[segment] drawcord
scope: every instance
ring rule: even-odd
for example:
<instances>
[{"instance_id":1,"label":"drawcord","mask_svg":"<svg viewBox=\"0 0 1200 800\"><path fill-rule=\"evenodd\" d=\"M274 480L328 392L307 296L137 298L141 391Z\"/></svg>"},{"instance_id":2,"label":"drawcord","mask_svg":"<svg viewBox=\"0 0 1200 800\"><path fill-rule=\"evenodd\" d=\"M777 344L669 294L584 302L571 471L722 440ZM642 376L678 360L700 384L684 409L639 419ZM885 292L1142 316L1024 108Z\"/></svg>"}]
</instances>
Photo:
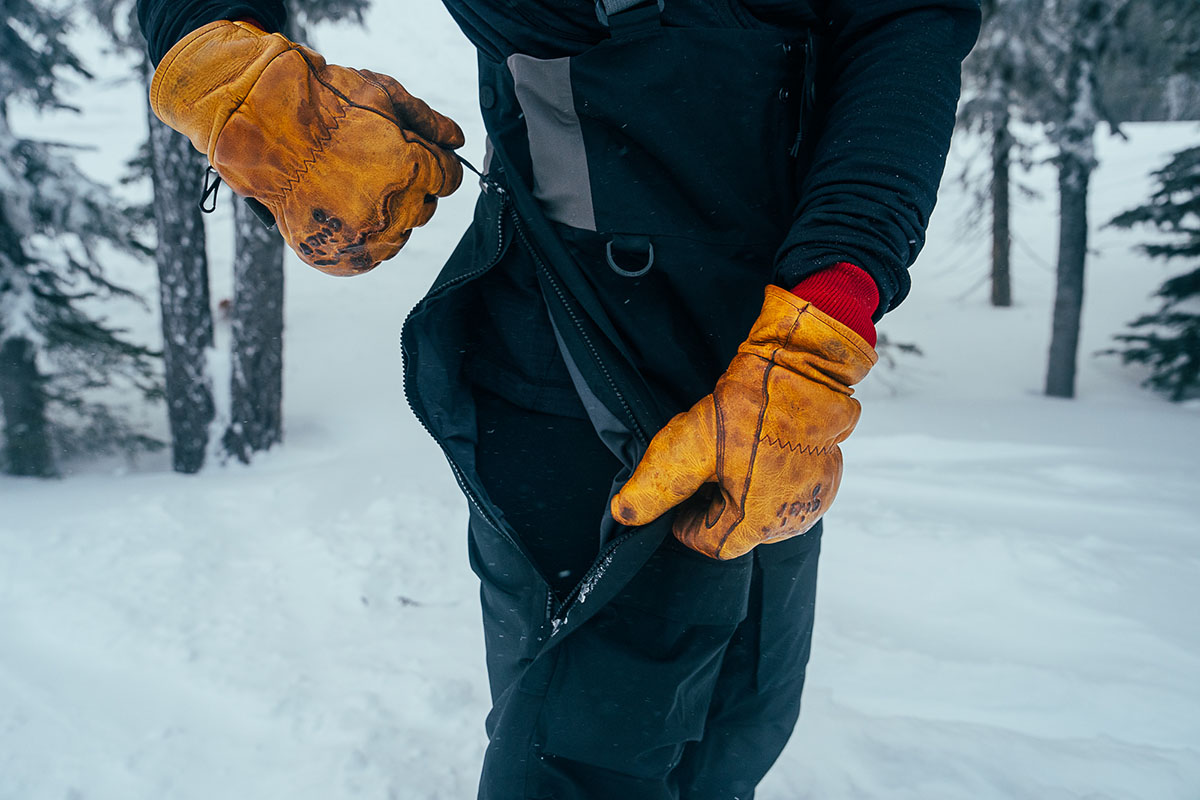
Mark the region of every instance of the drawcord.
<instances>
[{"instance_id":1,"label":"drawcord","mask_svg":"<svg viewBox=\"0 0 1200 800\"><path fill-rule=\"evenodd\" d=\"M506 190L501 185L479 170L459 153L455 152L451 154L470 172L476 175L486 187L495 191L499 194L504 194Z\"/></svg>"},{"instance_id":2,"label":"drawcord","mask_svg":"<svg viewBox=\"0 0 1200 800\"><path fill-rule=\"evenodd\" d=\"M202 193L199 203L200 210L206 214L213 213L216 208L218 190L222 183L222 179L218 172L209 164L204 172ZM479 177L485 185L501 194L505 191L499 184L481 172L464 157L455 152L454 157L469 171ZM268 227L272 226L274 221L272 220Z\"/></svg>"}]
</instances>

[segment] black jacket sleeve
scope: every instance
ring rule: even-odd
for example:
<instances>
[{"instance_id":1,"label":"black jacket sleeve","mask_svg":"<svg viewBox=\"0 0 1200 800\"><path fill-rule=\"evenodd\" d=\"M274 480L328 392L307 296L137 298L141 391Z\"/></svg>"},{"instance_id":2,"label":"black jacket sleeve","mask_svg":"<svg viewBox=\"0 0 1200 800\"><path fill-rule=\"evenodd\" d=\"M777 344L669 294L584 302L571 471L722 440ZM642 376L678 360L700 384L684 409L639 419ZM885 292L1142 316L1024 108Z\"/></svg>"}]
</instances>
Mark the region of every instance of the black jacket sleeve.
<instances>
[{"instance_id":1,"label":"black jacket sleeve","mask_svg":"<svg viewBox=\"0 0 1200 800\"><path fill-rule=\"evenodd\" d=\"M807 276L843 260L866 270L879 286L881 301L875 319L901 302L911 286L907 270L921 249L947 155L960 88L960 64L979 34L979 0L819 0L813 4L823 24L819 53L811 162L802 187L795 222L778 254L778 282L789 289Z\"/></svg>"},{"instance_id":2,"label":"black jacket sleeve","mask_svg":"<svg viewBox=\"0 0 1200 800\"><path fill-rule=\"evenodd\" d=\"M155 66L172 46L192 31L210 22L223 19L253 18L272 32L281 31L286 22L287 14L282 0L243 0L232 2L228 0L138 0L137 9L140 27L147 42L150 59Z\"/></svg>"}]
</instances>

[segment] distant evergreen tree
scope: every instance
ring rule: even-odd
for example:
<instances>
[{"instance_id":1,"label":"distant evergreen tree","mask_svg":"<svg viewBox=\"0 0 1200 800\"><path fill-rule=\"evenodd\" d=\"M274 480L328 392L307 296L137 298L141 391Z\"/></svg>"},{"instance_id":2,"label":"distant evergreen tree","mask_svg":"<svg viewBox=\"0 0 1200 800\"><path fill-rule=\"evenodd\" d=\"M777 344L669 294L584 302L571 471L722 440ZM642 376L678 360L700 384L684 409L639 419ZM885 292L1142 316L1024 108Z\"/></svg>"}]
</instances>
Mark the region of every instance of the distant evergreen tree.
<instances>
[{"instance_id":1,"label":"distant evergreen tree","mask_svg":"<svg viewBox=\"0 0 1200 800\"><path fill-rule=\"evenodd\" d=\"M1033 19L1029 56L1042 78L1026 98L1026 110L1036 122L1044 123L1049 141L1056 151L1053 160L1057 168L1060 203L1060 220L1056 290L1045 389L1046 395L1067 398L1074 397L1088 239L1087 199L1091 175L1097 165L1094 144L1095 131L1102 120L1113 122L1102 106L1098 66L1120 34L1131 0L1031 0Z\"/></svg>"},{"instance_id":2,"label":"distant evergreen tree","mask_svg":"<svg viewBox=\"0 0 1200 800\"><path fill-rule=\"evenodd\" d=\"M1157 312L1141 316L1129 325L1135 332L1115 336L1124 346L1105 352L1119 354L1124 362L1145 364L1151 368L1151 374L1144 384L1163 393L1176 402L1200 395L1200 146L1178 152L1165 167L1153 173L1159 186L1145 204L1117 216L1110 224L1124 228L1147 223L1175 237L1173 241L1141 245L1140 249L1152 257L1167 260L1181 259L1192 264L1191 269L1164 282L1156 294L1163 301Z\"/></svg>"},{"instance_id":3,"label":"distant evergreen tree","mask_svg":"<svg viewBox=\"0 0 1200 800\"><path fill-rule=\"evenodd\" d=\"M194 472L202 468L216 422L221 425L220 451L247 464L255 452L265 451L282 439L282 373L283 365L284 243L278 233L268 230L245 202L233 204L235 241L233 296L228 306L231 327L229 419L217 420L207 357L213 345L213 324L204 241L204 221L196 207L204 159L180 136L168 130L150 114L151 137L146 170L154 180L153 211L158 232L156 258L159 265L167 375L167 391L176 471ZM361 24L370 0L293 0L289 3L290 19L286 35L295 40L306 41L312 25L329 21L350 21ZM119 47L142 54L146 49L138 31L132 0L88 0L88 8Z\"/></svg>"},{"instance_id":4,"label":"distant evergreen tree","mask_svg":"<svg viewBox=\"0 0 1200 800\"><path fill-rule=\"evenodd\" d=\"M983 24L978 42L964 64L964 76L969 92L959 111L959 123L968 129L982 133L990 140L990 165L986 199L980 202L990 206L992 239L991 304L998 307L1012 306L1011 249L1010 170L1014 148L1019 144L1013 136L1011 126L1030 90L1031 67L1028 49L1032 33L1029 27L1032 17L1030 0L982 0Z\"/></svg>"},{"instance_id":5,"label":"distant evergreen tree","mask_svg":"<svg viewBox=\"0 0 1200 800\"><path fill-rule=\"evenodd\" d=\"M134 226L114 197L103 187L81 174L64 147L17 137L7 123L10 104L29 103L41 108L69 108L59 97L58 84L63 72L90 77L64 40L68 27L66 12L25 0L6 0L6 17L0 23L0 406L4 422L2 467L10 474L48 476L56 474L58 457L70 453L155 446L153 441L130 428L114 405L116 399L133 393L150 399L158 395L153 352L128 340L126 333L99 314L96 301L117 297L136 300L135 295L106 278L102 260L105 246L145 257L146 251L136 240Z\"/></svg>"},{"instance_id":6,"label":"distant evergreen tree","mask_svg":"<svg viewBox=\"0 0 1200 800\"><path fill-rule=\"evenodd\" d=\"M153 186L152 216L157 239L154 255L158 273L167 407L174 470L183 473L197 473L206 461L216 409L209 366L214 340L204 220L198 204L205 161L185 137L162 124L146 106L149 137L140 169L151 177ZM151 73L145 58L146 49L136 21L133 0L88 0L86 6L119 49L142 58L140 78L147 88Z\"/></svg>"},{"instance_id":7,"label":"distant evergreen tree","mask_svg":"<svg viewBox=\"0 0 1200 800\"><path fill-rule=\"evenodd\" d=\"M162 124L147 108L154 193L153 206L157 239L155 259L158 268L168 413L172 442L173 469L182 473L196 473L204 466L208 450L211 426L216 412L208 361L214 345L204 221L198 203L205 160L185 137Z\"/></svg>"},{"instance_id":8,"label":"distant evergreen tree","mask_svg":"<svg viewBox=\"0 0 1200 800\"><path fill-rule=\"evenodd\" d=\"M1194 0L1156 0L1131 4L1123 35L1101 62L1101 74L1106 104L1120 121L1150 121L1200 119L1200 4Z\"/></svg>"},{"instance_id":9,"label":"distant evergreen tree","mask_svg":"<svg viewBox=\"0 0 1200 800\"><path fill-rule=\"evenodd\" d=\"M283 363L284 243L278 234L267 230L246 204L239 202L234 206L235 228L234 293L230 307L231 337L230 417L222 438L223 451L247 464L254 452L265 451L282 439L282 367ZM306 41L313 25L327 21L350 20L361 24L369 0L293 0L289 4L290 17L287 35L294 40Z\"/></svg>"}]
</instances>

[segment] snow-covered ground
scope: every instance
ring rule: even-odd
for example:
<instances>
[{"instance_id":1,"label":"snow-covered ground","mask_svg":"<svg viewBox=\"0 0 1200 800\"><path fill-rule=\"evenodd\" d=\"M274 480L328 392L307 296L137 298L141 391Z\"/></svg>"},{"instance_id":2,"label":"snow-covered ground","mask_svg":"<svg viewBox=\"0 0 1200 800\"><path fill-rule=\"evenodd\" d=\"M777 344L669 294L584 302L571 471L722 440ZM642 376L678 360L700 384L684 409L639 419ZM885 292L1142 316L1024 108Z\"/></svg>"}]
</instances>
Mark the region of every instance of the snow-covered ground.
<instances>
[{"instance_id":1,"label":"snow-covered ground","mask_svg":"<svg viewBox=\"0 0 1200 800\"><path fill-rule=\"evenodd\" d=\"M765 800L872 798L927 800L1197 800L1200 788L1200 407L1173 406L1137 387L1139 373L1093 355L1129 320L1155 305L1148 295L1168 273L1131 249L1143 234L1101 229L1102 222L1147 195L1149 170L1200 135L1200 125L1129 126L1129 141L1102 137L1091 212L1094 227L1077 401L1039 396L1048 345L1055 237L1053 175L1044 167L1027 178L1044 196L1019 201L1013 309L987 306L986 235L961 229L962 192L947 183L910 300L880 328L894 339L917 342L926 354L870 376L862 388L863 422L846 449L847 481L828 521L814 650L801 725L759 794ZM465 508L439 453L411 418L401 393L396 335L404 315L432 278L470 216L470 190L452 198L394 262L355 280L330 279L293 262L288 275L286 444L248 468L214 466L196 478L173 475L161 456L134 465L78 464L60 481L0 479L0 800L327 800L472 797L488 705L474 581L465 563ZM367 32L324 28L316 41L331 60L388 70L437 107L466 122L469 158L479 160L482 140L473 95L473 55L438 3L379 5ZM103 82L80 93L84 121L13 115L14 130L100 146L83 161L98 178L113 178L144 130L139 92L108 80L120 64L97 61ZM218 298L228 293L228 195L211 248ZM153 277L142 265L125 276L150 289ZM129 323L153 332L151 318Z\"/></svg>"}]
</instances>

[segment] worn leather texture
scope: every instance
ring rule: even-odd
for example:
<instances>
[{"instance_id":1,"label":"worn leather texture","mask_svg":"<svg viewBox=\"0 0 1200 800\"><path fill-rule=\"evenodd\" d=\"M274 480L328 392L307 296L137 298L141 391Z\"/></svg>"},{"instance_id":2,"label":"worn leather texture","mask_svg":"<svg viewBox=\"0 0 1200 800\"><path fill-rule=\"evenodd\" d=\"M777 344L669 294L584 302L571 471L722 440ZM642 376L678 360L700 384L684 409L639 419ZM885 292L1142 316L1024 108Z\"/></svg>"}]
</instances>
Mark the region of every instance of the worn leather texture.
<instances>
[{"instance_id":1,"label":"worn leather texture","mask_svg":"<svg viewBox=\"0 0 1200 800\"><path fill-rule=\"evenodd\" d=\"M271 211L284 238L304 262L333 275L355 275L369 270L399 252L414 229L430 220L439 198L450 194L461 184L462 168L451 150L464 144L462 131L452 120L435 112L389 76L327 64L319 54L278 34L267 34L250 23L219 21L201 27L175 45L160 62L151 84L150 105L161 121L188 137L236 193L259 200Z\"/></svg>"},{"instance_id":2,"label":"worn leather texture","mask_svg":"<svg viewBox=\"0 0 1200 800\"><path fill-rule=\"evenodd\" d=\"M675 536L688 547L719 560L733 559L762 543L781 540L807 533L835 499L842 475L842 455L838 445L852 433L861 411L852 389L878 360L874 350L857 334L794 294L770 285L760 317L712 392L688 411L676 416L654 437L634 474L610 504L614 518L627 525L645 525L680 505L673 527Z\"/></svg>"}]
</instances>

